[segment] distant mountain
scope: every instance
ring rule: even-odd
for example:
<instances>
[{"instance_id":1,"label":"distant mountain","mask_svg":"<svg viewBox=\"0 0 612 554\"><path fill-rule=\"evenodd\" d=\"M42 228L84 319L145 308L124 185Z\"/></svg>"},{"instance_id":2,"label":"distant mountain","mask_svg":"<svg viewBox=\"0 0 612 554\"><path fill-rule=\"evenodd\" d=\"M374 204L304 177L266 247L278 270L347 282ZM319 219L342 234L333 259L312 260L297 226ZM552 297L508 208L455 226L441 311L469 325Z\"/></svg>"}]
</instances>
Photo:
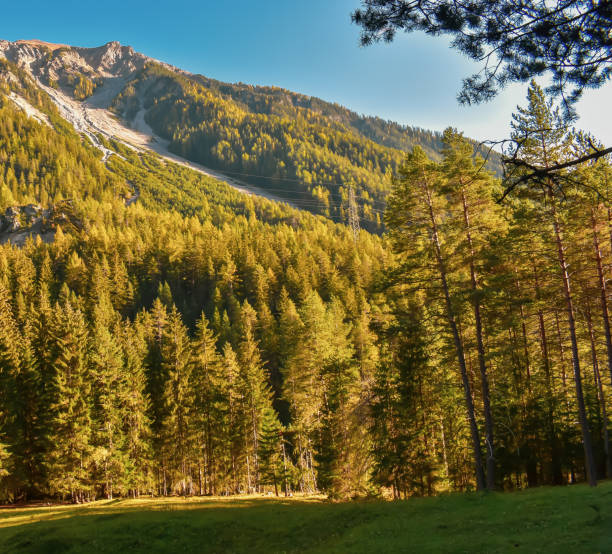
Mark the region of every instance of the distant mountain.
<instances>
[{"instance_id":1,"label":"distant mountain","mask_svg":"<svg viewBox=\"0 0 612 554\"><path fill-rule=\"evenodd\" d=\"M82 48L31 41L0 41L0 57L29 75L35 85L48 94L63 116L80 132L87 134L96 146L100 135L182 158L224 173L235 186L241 184L266 194L339 221L345 221L350 187L354 188L363 226L374 232L382 229L381 219L392 176L396 171L405 151L419 144L432 158L439 157L441 134L357 114L339 105L279 88L225 83L189 73L134 51L131 47L112 42L97 48ZM11 74L6 65L4 75ZM491 168L496 169L494 159Z\"/></svg>"}]
</instances>

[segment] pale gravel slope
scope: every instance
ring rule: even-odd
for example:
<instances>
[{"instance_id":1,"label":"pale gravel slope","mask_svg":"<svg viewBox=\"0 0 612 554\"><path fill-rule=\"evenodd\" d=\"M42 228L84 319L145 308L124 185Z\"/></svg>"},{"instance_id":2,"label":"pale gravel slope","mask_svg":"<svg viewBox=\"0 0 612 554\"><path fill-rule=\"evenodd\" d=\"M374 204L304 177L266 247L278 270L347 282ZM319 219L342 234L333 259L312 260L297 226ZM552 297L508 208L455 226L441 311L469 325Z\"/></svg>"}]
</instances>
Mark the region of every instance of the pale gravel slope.
<instances>
[{"instance_id":1,"label":"pale gravel slope","mask_svg":"<svg viewBox=\"0 0 612 554\"><path fill-rule=\"evenodd\" d=\"M26 99L20 96L13 92L7 97L16 105L25 112L27 116L35 119L40 122L49 126L51 126L48 116L40 111L29 103Z\"/></svg>"}]
</instances>

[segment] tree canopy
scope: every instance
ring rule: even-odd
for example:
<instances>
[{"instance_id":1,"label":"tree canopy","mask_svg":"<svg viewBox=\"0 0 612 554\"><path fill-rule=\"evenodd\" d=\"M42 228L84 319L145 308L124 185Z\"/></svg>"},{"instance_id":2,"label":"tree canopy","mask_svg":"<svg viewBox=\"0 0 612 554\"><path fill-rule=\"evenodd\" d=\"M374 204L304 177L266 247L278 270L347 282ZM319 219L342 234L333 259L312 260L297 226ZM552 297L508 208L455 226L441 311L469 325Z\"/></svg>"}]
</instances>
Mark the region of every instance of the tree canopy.
<instances>
[{"instance_id":1,"label":"tree canopy","mask_svg":"<svg viewBox=\"0 0 612 554\"><path fill-rule=\"evenodd\" d=\"M361 41L364 46L380 40L392 41L397 31L423 31L436 36L446 34L452 36L452 46L472 59L484 64L481 71L465 79L457 100L464 104L479 103L490 100L510 82L526 82L538 77L553 76L547 91L552 98L561 100L564 124L568 125L576 118L575 105L585 89L602 87L612 76L612 40L610 32L612 17L612 3L608 0L558 0L553 2L514 0L481 0L464 3L451 0L422 1L418 0L362 0L363 8L353 12L352 20L362 28ZM586 142L588 147L546 165L532 164L522 158L522 139L512 138L501 142L509 146L509 154L503 160L507 194L517 184L513 179L518 167L521 171L521 182L540 185L558 181L568 168L612 154L612 147L606 148L591 140Z\"/></svg>"},{"instance_id":2,"label":"tree canopy","mask_svg":"<svg viewBox=\"0 0 612 554\"><path fill-rule=\"evenodd\" d=\"M379 40L392 41L398 29L408 32L421 30L433 35L449 34L453 37L452 46L469 57L485 64L480 72L465 79L459 97L459 102L469 104L490 100L507 84L513 82L525 82L535 77L551 73L554 80L548 92L563 97L568 107L578 99L585 88L596 88L601 86L611 77L612 41L610 37L610 27L612 19L612 3L608 0L557 0L553 2L542 0L533 1L517 0L484 0L465 2L450 0L421 1L417 0L363 0L363 7L352 14L353 21L362 27L361 43L366 45Z\"/></svg>"}]
</instances>

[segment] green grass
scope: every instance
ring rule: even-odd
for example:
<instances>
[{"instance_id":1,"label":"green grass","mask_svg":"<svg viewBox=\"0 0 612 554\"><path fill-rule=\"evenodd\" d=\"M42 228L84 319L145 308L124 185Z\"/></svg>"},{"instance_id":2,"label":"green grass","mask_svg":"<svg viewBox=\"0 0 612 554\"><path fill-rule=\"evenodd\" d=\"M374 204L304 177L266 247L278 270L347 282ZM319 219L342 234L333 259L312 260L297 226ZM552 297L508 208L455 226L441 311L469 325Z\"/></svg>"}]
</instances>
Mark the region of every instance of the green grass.
<instances>
[{"instance_id":1,"label":"green grass","mask_svg":"<svg viewBox=\"0 0 612 554\"><path fill-rule=\"evenodd\" d=\"M520 552L583 553L612 552L612 482L606 482L594 490L584 486L544 488L514 493L461 494L396 502L373 501L333 504L319 498L278 499L249 497L232 499L155 499L102 501L83 506L61 506L0 510L0 553L46 553L145 552L149 554L160 552L364 552L371 554L386 552Z\"/></svg>"}]
</instances>

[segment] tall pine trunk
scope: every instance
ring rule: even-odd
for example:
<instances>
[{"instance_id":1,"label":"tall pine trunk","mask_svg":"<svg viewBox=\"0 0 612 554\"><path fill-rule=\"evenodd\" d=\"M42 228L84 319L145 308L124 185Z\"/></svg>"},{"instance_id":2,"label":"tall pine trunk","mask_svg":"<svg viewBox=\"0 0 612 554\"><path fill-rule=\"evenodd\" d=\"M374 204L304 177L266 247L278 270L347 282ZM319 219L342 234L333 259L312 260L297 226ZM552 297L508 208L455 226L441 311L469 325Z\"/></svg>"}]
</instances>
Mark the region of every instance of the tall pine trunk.
<instances>
[{"instance_id":1,"label":"tall pine trunk","mask_svg":"<svg viewBox=\"0 0 612 554\"><path fill-rule=\"evenodd\" d=\"M479 367L483 400L484 413L485 419L485 436L487 457L486 462L486 488L492 491L495 487L494 426L491 412L489 384L486 365L480 301L478 295L478 278L475 266L475 256L470 227L469 212L464 190L461 191L466 238L469 247L470 263L469 262L472 293L472 298L475 321Z\"/></svg>"},{"instance_id":2,"label":"tall pine trunk","mask_svg":"<svg viewBox=\"0 0 612 554\"><path fill-rule=\"evenodd\" d=\"M603 270L601 250L599 244L597 225L594 208L592 206L591 211L591 221L593 238L593 242L597 267L599 289L600 293L600 300L606 343L608 368L612 380L612 336L610 327L609 314L606 286Z\"/></svg>"},{"instance_id":3,"label":"tall pine trunk","mask_svg":"<svg viewBox=\"0 0 612 554\"><path fill-rule=\"evenodd\" d=\"M599 407L598 415L600 416L605 458L605 466L606 476L609 477L612 475L612 466L610 458L609 437L607 409L606 402L599 367L599 363L597 355L596 343L593 328L590 304L587 299L586 314L587 324L590 342L593 372Z\"/></svg>"},{"instance_id":4,"label":"tall pine trunk","mask_svg":"<svg viewBox=\"0 0 612 554\"><path fill-rule=\"evenodd\" d=\"M430 191L427 184L424 184L424 191L430 218L432 237L439 274L445 298L446 312L446 318L451 330L459 364L465 398L466 407L470 426L477 490L485 489L485 479L483 467L479 432L476 419L470 384L468 376L463 345L461 340L451 299L447 278L446 264L442 255L437 224Z\"/></svg>"},{"instance_id":5,"label":"tall pine trunk","mask_svg":"<svg viewBox=\"0 0 612 554\"><path fill-rule=\"evenodd\" d=\"M558 260L560 266L571 342L572 360L576 395L578 406L579 418L582 434L586 470L589 486L597 486L597 478L591 439L586 412L584 398L576 332L574 310L570 284L570 279L565 256L565 248L563 242L562 234L555 206L555 199L551 189L549 196L551 201L551 213L553 226L558 253Z\"/></svg>"},{"instance_id":6,"label":"tall pine trunk","mask_svg":"<svg viewBox=\"0 0 612 554\"><path fill-rule=\"evenodd\" d=\"M545 374L547 398L547 426L551 459L551 475L553 484L562 484L563 480L562 470L560 461L558 444L555 421L555 402L553 386L551 375L551 365L544 316L543 312L539 304L541 297L537 268L535 260L533 260L534 282L536 298L538 302L538 318L541 350L542 358Z\"/></svg>"}]
</instances>

